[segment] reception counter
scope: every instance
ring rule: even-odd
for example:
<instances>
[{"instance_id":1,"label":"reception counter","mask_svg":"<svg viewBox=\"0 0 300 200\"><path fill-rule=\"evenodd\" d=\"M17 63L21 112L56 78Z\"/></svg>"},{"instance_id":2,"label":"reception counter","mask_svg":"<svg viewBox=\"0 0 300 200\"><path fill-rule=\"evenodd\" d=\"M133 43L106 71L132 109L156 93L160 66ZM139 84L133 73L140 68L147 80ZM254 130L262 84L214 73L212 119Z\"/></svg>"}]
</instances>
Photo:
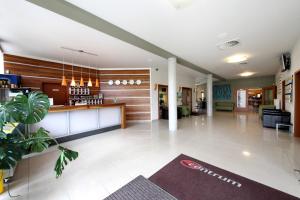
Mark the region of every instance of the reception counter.
<instances>
[{"instance_id":1,"label":"reception counter","mask_svg":"<svg viewBox=\"0 0 300 200\"><path fill-rule=\"evenodd\" d=\"M49 111L48 115L40 122L31 127L33 132L40 127L42 127L49 131L51 136L55 138L60 142L64 142L88 136L93 135L112 130L120 128L126 128L126 122L125 103L117 103L115 104L87 105L75 106L52 106Z\"/></svg>"}]
</instances>

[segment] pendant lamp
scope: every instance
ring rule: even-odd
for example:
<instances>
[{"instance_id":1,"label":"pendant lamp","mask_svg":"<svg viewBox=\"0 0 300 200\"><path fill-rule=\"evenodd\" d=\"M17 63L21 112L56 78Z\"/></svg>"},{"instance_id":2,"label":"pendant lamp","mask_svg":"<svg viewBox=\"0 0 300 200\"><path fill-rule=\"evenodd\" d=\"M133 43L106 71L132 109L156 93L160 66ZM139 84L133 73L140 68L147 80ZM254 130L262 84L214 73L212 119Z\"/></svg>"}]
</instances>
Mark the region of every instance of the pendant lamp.
<instances>
[{"instance_id":1,"label":"pendant lamp","mask_svg":"<svg viewBox=\"0 0 300 200\"><path fill-rule=\"evenodd\" d=\"M69 84L73 87L77 86L76 85L76 82L75 81L73 69L74 67L73 58L72 60L72 75L71 84Z\"/></svg>"},{"instance_id":2,"label":"pendant lamp","mask_svg":"<svg viewBox=\"0 0 300 200\"><path fill-rule=\"evenodd\" d=\"M82 66L81 68L81 76L80 83L80 87L84 87L84 81L82 75Z\"/></svg>"},{"instance_id":3,"label":"pendant lamp","mask_svg":"<svg viewBox=\"0 0 300 200\"><path fill-rule=\"evenodd\" d=\"M90 76L90 67L89 70L89 74L88 87L92 87L92 82Z\"/></svg>"},{"instance_id":4,"label":"pendant lamp","mask_svg":"<svg viewBox=\"0 0 300 200\"><path fill-rule=\"evenodd\" d=\"M67 83L66 78L64 72L64 55L63 58L63 73L61 85L63 86L67 86Z\"/></svg>"},{"instance_id":5,"label":"pendant lamp","mask_svg":"<svg viewBox=\"0 0 300 200\"><path fill-rule=\"evenodd\" d=\"M99 82L98 75L97 71L98 71L96 68L96 76L95 87L99 87Z\"/></svg>"}]
</instances>

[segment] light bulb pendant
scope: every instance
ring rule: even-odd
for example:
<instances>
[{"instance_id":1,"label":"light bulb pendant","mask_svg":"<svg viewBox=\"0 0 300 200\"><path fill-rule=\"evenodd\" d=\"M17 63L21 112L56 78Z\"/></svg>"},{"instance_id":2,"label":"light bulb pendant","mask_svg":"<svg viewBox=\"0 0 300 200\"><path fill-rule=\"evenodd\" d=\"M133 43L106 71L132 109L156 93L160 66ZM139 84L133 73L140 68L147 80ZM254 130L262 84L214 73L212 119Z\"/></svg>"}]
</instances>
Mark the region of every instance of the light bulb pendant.
<instances>
[{"instance_id":1,"label":"light bulb pendant","mask_svg":"<svg viewBox=\"0 0 300 200\"><path fill-rule=\"evenodd\" d=\"M84 81L82 77L81 76L80 82L80 86L83 87L84 85Z\"/></svg>"},{"instance_id":2,"label":"light bulb pendant","mask_svg":"<svg viewBox=\"0 0 300 200\"><path fill-rule=\"evenodd\" d=\"M88 85L88 87L92 87L92 83L91 78L89 78Z\"/></svg>"},{"instance_id":3,"label":"light bulb pendant","mask_svg":"<svg viewBox=\"0 0 300 200\"><path fill-rule=\"evenodd\" d=\"M72 76L71 84L69 84L73 87L77 86L76 85L76 83L74 77L74 76Z\"/></svg>"},{"instance_id":4,"label":"light bulb pendant","mask_svg":"<svg viewBox=\"0 0 300 200\"><path fill-rule=\"evenodd\" d=\"M95 87L99 87L99 82L98 78L96 78L95 85Z\"/></svg>"},{"instance_id":5,"label":"light bulb pendant","mask_svg":"<svg viewBox=\"0 0 300 200\"><path fill-rule=\"evenodd\" d=\"M67 83L65 75L64 77L63 75L61 85L63 86L67 86Z\"/></svg>"}]
</instances>

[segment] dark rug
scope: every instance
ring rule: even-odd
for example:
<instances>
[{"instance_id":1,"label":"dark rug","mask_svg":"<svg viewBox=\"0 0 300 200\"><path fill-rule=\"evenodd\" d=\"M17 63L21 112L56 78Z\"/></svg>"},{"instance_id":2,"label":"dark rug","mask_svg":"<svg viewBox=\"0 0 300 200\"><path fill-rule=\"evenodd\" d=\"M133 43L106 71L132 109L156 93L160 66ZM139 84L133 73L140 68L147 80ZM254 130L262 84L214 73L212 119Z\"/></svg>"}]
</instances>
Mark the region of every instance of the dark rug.
<instances>
[{"instance_id":1,"label":"dark rug","mask_svg":"<svg viewBox=\"0 0 300 200\"><path fill-rule=\"evenodd\" d=\"M255 200L294 200L299 199L288 194L251 180L201 161L192 158L185 155L181 155L175 159L149 178L154 183L175 197L181 200Z\"/></svg>"},{"instance_id":2,"label":"dark rug","mask_svg":"<svg viewBox=\"0 0 300 200\"><path fill-rule=\"evenodd\" d=\"M142 176L139 176L121 188L106 198L104 199L107 200L177 200L177 199L162 189L157 186L147 179Z\"/></svg>"}]
</instances>

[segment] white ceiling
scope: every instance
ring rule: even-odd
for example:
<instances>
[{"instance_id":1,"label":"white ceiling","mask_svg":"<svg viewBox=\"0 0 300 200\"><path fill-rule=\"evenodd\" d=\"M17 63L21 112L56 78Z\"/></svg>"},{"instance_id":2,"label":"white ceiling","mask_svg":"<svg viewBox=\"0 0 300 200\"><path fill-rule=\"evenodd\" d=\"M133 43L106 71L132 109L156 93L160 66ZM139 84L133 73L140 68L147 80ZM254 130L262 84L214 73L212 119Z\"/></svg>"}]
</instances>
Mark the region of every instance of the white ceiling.
<instances>
[{"instance_id":1,"label":"white ceiling","mask_svg":"<svg viewBox=\"0 0 300 200\"><path fill-rule=\"evenodd\" d=\"M170 52L226 78L236 78L239 73L247 70L257 72L256 76L268 75L275 74L279 66L279 57L281 53L291 50L297 38L300 37L300 11L300 0L193 0L191 4L181 9L176 9L170 4L169 0L125 0L67 0L70 2L138 36ZM249 64L245 66L224 63L224 58L237 53L245 53L250 55ZM215 46L222 41L238 38L242 41L240 46L225 51L221 51Z\"/></svg>"},{"instance_id":2,"label":"white ceiling","mask_svg":"<svg viewBox=\"0 0 300 200\"><path fill-rule=\"evenodd\" d=\"M57 61L62 61L64 54L66 62L71 63L74 57L74 63L82 65L87 65L92 67L109 68L132 68L167 67L167 60L119 40L78 23L37 6L28 2L21 0L0 0L0 41L5 53ZM80 49L98 54L98 57L75 54L61 49L62 46ZM198 72L179 66L178 71L193 78L205 76Z\"/></svg>"},{"instance_id":3,"label":"white ceiling","mask_svg":"<svg viewBox=\"0 0 300 200\"><path fill-rule=\"evenodd\" d=\"M124 29L166 50L208 70L226 78L238 78L237 74L247 70L257 72L256 76L275 74L279 66L278 58L281 53L291 50L296 40L300 35L300 11L300 0L253 0L249 1L233 0L222 1L218 0L193 0L192 4L182 9L176 9L166 0L82 0L67 0L70 2ZM162 58L70 20L44 9L22 0L0 0L0 39L4 40L1 44L7 53L58 60L62 59L62 52L58 47L65 46L93 52L99 54L96 60L91 61L99 67L137 67L142 68L152 66L165 67L167 62ZM223 59L236 53L246 53L251 55L248 65L226 64ZM223 41L238 38L242 41L240 46L223 51L219 50L216 45ZM74 62L88 64L87 58L77 57ZM193 77L201 76L201 74L190 70L185 71ZM69 62L71 61L71 55L66 55Z\"/></svg>"}]
</instances>

